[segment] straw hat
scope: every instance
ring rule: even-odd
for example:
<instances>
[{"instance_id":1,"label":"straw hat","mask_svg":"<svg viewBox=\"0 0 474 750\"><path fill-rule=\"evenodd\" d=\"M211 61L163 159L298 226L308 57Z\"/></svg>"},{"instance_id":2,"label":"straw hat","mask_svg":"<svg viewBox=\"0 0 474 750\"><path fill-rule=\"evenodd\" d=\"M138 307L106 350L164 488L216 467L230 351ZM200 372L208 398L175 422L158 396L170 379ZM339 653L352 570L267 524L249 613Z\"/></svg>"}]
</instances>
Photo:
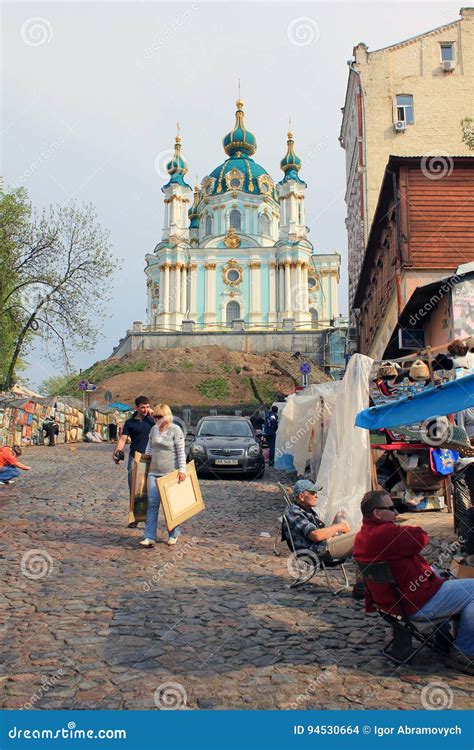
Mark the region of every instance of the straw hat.
<instances>
[{"instance_id":1,"label":"straw hat","mask_svg":"<svg viewBox=\"0 0 474 750\"><path fill-rule=\"evenodd\" d=\"M390 362L388 362L381 365L378 370L377 374L377 378L396 378L398 375L398 371L395 365Z\"/></svg>"},{"instance_id":2,"label":"straw hat","mask_svg":"<svg viewBox=\"0 0 474 750\"><path fill-rule=\"evenodd\" d=\"M430 372L427 364L418 358L412 365L409 371L409 375L412 379L421 380L428 380L430 377Z\"/></svg>"},{"instance_id":3,"label":"straw hat","mask_svg":"<svg viewBox=\"0 0 474 750\"><path fill-rule=\"evenodd\" d=\"M465 342L466 346L467 346L469 351L472 352L474 352L474 336L470 336Z\"/></svg>"}]
</instances>

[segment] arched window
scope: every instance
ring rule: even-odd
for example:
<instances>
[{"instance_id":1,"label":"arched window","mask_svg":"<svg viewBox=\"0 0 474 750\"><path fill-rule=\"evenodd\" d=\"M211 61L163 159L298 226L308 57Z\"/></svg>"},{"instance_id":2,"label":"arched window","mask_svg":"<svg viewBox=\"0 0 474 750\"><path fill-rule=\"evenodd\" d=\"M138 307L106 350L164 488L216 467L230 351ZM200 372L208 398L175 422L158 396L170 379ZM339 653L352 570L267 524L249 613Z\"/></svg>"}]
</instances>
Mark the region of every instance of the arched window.
<instances>
[{"instance_id":1,"label":"arched window","mask_svg":"<svg viewBox=\"0 0 474 750\"><path fill-rule=\"evenodd\" d=\"M310 308L311 318L312 325L316 328L318 325L319 318L317 310L313 307L314 308Z\"/></svg>"},{"instance_id":2,"label":"arched window","mask_svg":"<svg viewBox=\"0 0 474 750\"><path fill-rule=\"evenodd\" d=\"M236 230L240 231L241 229L241 213L237 209L233 209L230 213L230 227Z\"/></svg>"},{"instance_id":3,"label":"arched window","mask_svg":"<svg viewBox=\"0 0 474 750\"><path fill-rule=\"evenodd\" d=\"M264 213L260 215L260 232L261 234L266 236L270 236L270 220L267 214Z\"/></svg>"},{"instance_id":4,"label":"arched window","mask_svg":"<svg viewBox=\"0 0 474 750\"><path fill-rule=\"evenodd\" d=\"M212 234L212 217L208 215L207 217L206 215L205 226L205 235L208 236Z\"/></svg>"},{"instance_id":5,"label":"arched window","mask_svg":"<svg viewBox=\"0 0 474 750\"><path fill-rule=\"evenodd\" d=\"M232 300L227 304L226 311L226 325L231 326L233 321L240 318L240 306L238 302Z\"/></svg>"}]
</instances>

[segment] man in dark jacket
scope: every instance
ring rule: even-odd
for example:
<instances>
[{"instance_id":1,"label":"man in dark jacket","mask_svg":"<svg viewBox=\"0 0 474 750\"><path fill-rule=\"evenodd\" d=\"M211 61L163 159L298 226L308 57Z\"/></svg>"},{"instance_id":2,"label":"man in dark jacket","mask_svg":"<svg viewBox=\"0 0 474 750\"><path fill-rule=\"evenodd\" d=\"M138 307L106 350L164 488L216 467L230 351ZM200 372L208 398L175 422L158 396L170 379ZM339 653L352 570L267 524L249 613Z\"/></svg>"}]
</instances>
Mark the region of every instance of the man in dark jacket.
<instances>
[{"instance_id":1,"label":"man in dark jacket","mask_svg":"<svg viewBox=\"0 0 474 750\"><path fill-rule=\"evenodd\" d=\"M278 407L273 404L264 422L264 433L269 449L269 465L273 467L274 463L275 451L276 435L278 427Z\"/></svg>"},{"instance_id":2,"label":"man in dark jacket","mask_svg":"<svg viewBox=\"0 0 474 750\"><path fill-rule=\"evenodd\" d=\"M135 399L136 410L129 419L125 422L122 433L118 441L114 450L113 457L116 462L123 459L123 451L128 437L131 441L128 462L128 478L129 490L131 490L131 486L133 474L133 468L135 452L145 453L148 441L149 434L155 423L153 418L149 400L146 396L140 396Z\"/></svg>"},{"instance_id":3,"label":"man in dark jacket","mask_svg":"<svg viewBox=\"0 0 474 750\"><path fill-rule=\"evenodd\" d=\"M353 557L361 563L388 562L402 598L397 602L390 584L366 582L366 611L371 612L378 608L386 612L399 615L404 614L414 621L428 622L436 618L447 618L459 614L459 625L456 638L447 659L447 665L470 674L474 674L474 579L449 580L441 579L420 554L428 542L428 536L421 527L396 524L397 513L390 496L384 491L370 491L363 497L361 505L363 520L362 527L355 539Z\"/></svg>"}]
</instances>

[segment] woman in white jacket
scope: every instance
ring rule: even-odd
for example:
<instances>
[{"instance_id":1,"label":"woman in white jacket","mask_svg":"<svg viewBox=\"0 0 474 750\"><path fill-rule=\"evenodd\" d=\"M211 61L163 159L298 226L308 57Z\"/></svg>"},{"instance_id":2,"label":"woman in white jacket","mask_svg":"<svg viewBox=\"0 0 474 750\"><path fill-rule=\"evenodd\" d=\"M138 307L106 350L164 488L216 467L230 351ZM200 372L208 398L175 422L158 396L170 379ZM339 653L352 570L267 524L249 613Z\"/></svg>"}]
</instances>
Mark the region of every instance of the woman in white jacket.
<instances>
[{"instance_id":1,"label":"woman in white jacket","mask_svg":"<svg viewBox=\"0 0 474 750\"><path fill-rule=\"evenodd\" d=\"M139 543L144 547L151 547L155 545L160 501L160 494L157 486L156 479L177 469L178 473L178 482L184 481L186 477L185 439L181 428L173 422L173 417L170 407L165 404L157 404L154 408L153 416L155 420L155 425L150 431L146 454L151 455L151 461L147 484L148 496L148 505L145 529L145 538ZM168 545L176 544L181 528L178 526L169 532Z\"/></svg>"}]
</instances>

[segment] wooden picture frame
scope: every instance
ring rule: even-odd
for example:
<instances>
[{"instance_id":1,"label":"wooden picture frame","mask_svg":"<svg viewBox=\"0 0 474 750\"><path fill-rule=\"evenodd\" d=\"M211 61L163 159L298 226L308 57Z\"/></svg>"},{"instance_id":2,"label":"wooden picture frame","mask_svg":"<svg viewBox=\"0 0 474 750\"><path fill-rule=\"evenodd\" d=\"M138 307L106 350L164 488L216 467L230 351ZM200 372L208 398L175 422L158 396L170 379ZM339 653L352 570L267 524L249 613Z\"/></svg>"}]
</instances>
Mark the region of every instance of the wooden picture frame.
<instances>
[{"instance_id":1,"label":"wooden picture frame","mask_svg":"<svg viewBox=\"0 0 474 750\"><path fill-rule=\"evenodd\" d=\"M141 453L135 451L129 504L128 523L128 527L136 527L137 523L146 520L146 516L148 503L147 482L151 459L143 457Z\"/></svg>"},{"instance_id":2,"label":"wooden picture frame","mask_svg":"<svg viewBox=\"0 0 474 750\"><path fill-rule=\"evenodd\" d=\"M168 532L195 515L205 509L198 478L196 472L194 460L186 465L186 479L183 483L178 483L178 470L174 471L156 480L161 499L166 524Z\"/></svg>"}]
</instances>

